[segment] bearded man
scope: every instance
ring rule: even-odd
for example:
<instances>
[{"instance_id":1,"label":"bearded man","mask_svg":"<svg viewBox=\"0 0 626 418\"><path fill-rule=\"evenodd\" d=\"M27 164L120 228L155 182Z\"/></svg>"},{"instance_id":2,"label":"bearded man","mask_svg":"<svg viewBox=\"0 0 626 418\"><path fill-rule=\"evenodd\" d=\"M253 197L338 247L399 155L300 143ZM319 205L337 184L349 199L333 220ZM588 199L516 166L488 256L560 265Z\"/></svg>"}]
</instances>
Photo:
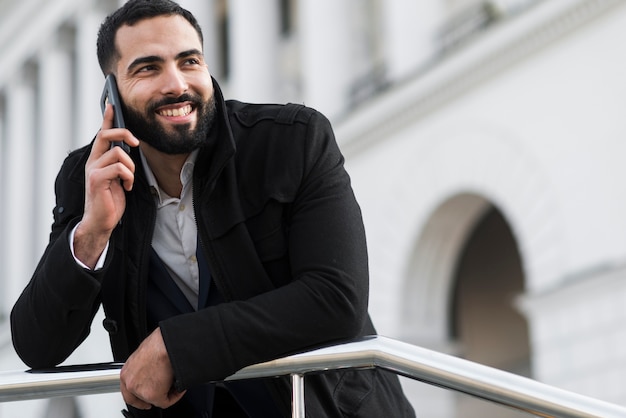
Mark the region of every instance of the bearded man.
<instances>
[{"instance_id":1,"label":"bearded man","mask_svg":"<svg viewBox=\"0 0 626 418\"><path fill-rule=\"evenodd\" d=\"M95 313L103 306L114 359L125 363L120 375L122 395L128 406L125 417L290 417L290 385L287 378L215 384L243 367L327 343L376 333L367 312L368 282L366 243L361 215L328 120L318 112L300 105L258 105L224 100L204 61L202 31L193 15L169 0L132 0L106 18L101 27L96 48L103 75L115 75L127 128L113 128L113 108L107 105L101 128L92 143L68 155L54 184L57 198L49 245L11 315L13 346L26 364L34 368L51 367L64 361L88 335ZM381 370L333 372L306 378L306 408L312 417L410 417L414 413L403 395L397 377ZM115 142L127 143L131 152L110 145Z\"/></svg>"}]
</instances>

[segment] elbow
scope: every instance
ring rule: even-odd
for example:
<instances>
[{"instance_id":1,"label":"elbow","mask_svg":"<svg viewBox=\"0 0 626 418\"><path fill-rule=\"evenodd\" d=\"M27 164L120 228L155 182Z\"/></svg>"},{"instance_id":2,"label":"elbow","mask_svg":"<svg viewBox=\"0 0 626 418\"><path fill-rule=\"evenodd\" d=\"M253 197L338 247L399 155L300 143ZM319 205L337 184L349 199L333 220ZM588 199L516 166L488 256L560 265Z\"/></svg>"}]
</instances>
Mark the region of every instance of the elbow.
<instances>
[{"instance_id":1,"label":"elbow","mask_svg":"<svg viewBox=\"0 0 626 418\"><path fill-rule=\"evenodd\" d=\"M367 296L363 297L354 297L347 300L345 299L337 305L341 307L336 312L332 322L339 339L353 339L360 336L369 318L367 300Z\"/></svg>"},{"instance_id":2,"label":"elbow","mask_svg":"<svg viewBox=\"0 0 626 418\"><path fill-rule=\"evenodd\" d=\"M38 331L38 326L30 326L22 320L18 310L14 307L13 311L11 312L10 319L11 334L13 346L17 354L24 364L33 369L40 369L53 367L65 360L65 357L61 358L55 354L56 350L52 347L50 343L40 337L44 334Z\"/></svg>"},{"instance_id":3,"label":"elbow","mask_svg":"<svg viewBox=\"0 0 626 418\"><path fill-rule=\"evenodd\" d=\"M52 350L48 350L44 349L45 345L38 342L33 339L26 337L13 334L12 337L13 346L17 354L24 364L33 369L42 369L51 368L56 366L66 359L64 358L58 358L53 354Z\"/></svg>"}]
</instances>

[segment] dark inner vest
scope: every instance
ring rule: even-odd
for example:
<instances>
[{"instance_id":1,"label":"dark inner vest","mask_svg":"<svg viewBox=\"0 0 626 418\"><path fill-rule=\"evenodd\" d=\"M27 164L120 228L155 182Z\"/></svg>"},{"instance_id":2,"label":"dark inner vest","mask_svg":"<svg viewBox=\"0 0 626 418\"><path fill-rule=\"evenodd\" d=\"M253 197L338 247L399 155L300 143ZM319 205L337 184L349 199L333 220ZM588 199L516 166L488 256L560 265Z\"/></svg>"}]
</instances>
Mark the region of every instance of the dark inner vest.
<instances>
[{"instance_id":1,"label":"dark inner vest","mask_svg":"<svg viewBox=\"0 0 626 418\"><path fill-rule=\"evenodd\" d=\"M209 418L213 417L214 403L219 403L219 396L228 394L234 398L244 414L252 418L274 418L282 416L278 411L266 386L260 381L251 380L247 381L212 384L206 384L188 389L186 394L180 402L186 402L195 412L196 417ZM147 289L147 317L149 329L154 330L161 321L174 316L195 311L191 304L172 279L164 264L154 249L151 249L149 277ZM211 277L208 263L198 242L196 254L199 265L199 274L200 278L198 300L198 310L219 304L222 300L220 294ZM227 416L236 416L234 413Z\"/></svg>"}]
</instances>

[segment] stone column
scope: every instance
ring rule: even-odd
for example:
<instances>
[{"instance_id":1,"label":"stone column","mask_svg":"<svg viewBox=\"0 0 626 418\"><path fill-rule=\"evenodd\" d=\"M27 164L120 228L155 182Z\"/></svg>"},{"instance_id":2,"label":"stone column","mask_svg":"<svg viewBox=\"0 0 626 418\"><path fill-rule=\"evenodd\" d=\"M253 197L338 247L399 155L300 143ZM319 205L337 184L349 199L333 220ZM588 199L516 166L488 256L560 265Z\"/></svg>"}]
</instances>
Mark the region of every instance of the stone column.
<instances>
[{"instance_id":1,"label":"stone column","mask_svg":"<svg viewBox=\"0 0 626 418\"><path fill-rule=\"evenodd\" d=\"M219 80L223 75L220 71L220 65L218 65L219 55L218 49L219 47L219 30L215 14L216 10L216 0L205 0L201 1L193 0L180 0L179 4L191 12L196 18L202 29L204 41L204 55L205 61L208 65L210 73Z\"/></svg>"},{"instance_id":2,"label":"stone column","mask_svg":"<svg viewBox=\"0 0 626 418\"><path fill-rule=\"evenodd\" d=\"M302 93L305 104L316 108L331 117L342 112L346 107L351 72L350 57L350 3L345 1L323 0L303 0L299 3L298 18L298 25L300 40L302 78Z\"/></svg>"},{"instance_id":3,"label":"stone column","mask_svg":"<svg viewBox=\"0 0 626 418\"><path fill-rule=\"evenodd\" d=\"M76 76L74 82L74 86L76 93L76 102L73 108L75 112L74 118L76 135L71 148L76 148L88 143L94 138L102 123L102 117L100 107L100 98L104 83L104 77L98 65L96 50L97 31L106 13L97 9L84 11L76 22L75 47Z\"/></svg>"},{"instance_id":4,"label":"stone column","mask_svg":"<svg viewBox=\"0 0 626 418\"><path fill-rule=\"evenodd\" d=\"M73 34L69 28L61 28L49 46L42 48L38 60L40 70L38 74L38 124L37 140L38 145L35 150L36 172L35 187L36 211L34 224L36 243L33 249L37 255L41 255L47 243L51 224L53 220L51 212L55 204L54 181L62 162L72 148L73 138L73 127L78 116L76 107L73 102L73 90L74 70L70 50L73 40Z\"/></svg>"},{"instance_id":5,"label":"stone column","mask_svg":"<svg viewBox=\"0 0 626 418\"><path fill-rule=\"evenodd\" d=\"M3 241L6 245L4 253L6 257L2 267L2 277L6 287L3 296L5 306L10 307L17 298L30 278L38 255L34 254L33 244L34 212L34 156L36 129L36 98L35 89L37 69L34 64L28 63L16 73L15 80L7 84L5 121L6 127L3 150L4 170L5 176L2 200L4 215L2 219Z\"/></svg>"},{"instance_id":6,"label":"stone column","mask_svg":"<svg viewBox=\"0 0 626 418\"><path fill-rule=\"evenodd\" d=\"M5 92L0 89L0 202L8 202L9 199L6 186L8 181L8 176L6 170L6 164L8 160L7 152L6 117ZM0 241L0 277L7 277L7 270L8 248L10 244L6 238ZM7 231L8 223L7 221L5 205L0 204L0 236L4 237L8 236ZM10 309L9 300L6 296L0 296L0 325L8 318L6 316ZM0 279L0 295L7 295L7 280Z\"/></svg>"},{"instance_id":7,"label":"stone column","mask_svg":"<svg viewBox=\"0 0 626 418\"><path fill-rule=\"evenodd\" d=\"M231 71L229 83L232 98L248 101L261 102L276 101L277 96L278 70L278 58L280 30L279 7L278 0L230 0L228 4L230 57L230 65Z\"/></svg>"},{"instance_id":8,"label":"stone column","mask_svg":"<svg viewBox=\"0 0 626 418\"><path fill-rule=\"evenodd\" d=\"M442 2L427 1L385 0L381 5L383 12L383 32L388 78L393 79L401 79L415 72L432 58L436 48L436 31L440 24L443 17Z\"/></svg>"}]
</instances>

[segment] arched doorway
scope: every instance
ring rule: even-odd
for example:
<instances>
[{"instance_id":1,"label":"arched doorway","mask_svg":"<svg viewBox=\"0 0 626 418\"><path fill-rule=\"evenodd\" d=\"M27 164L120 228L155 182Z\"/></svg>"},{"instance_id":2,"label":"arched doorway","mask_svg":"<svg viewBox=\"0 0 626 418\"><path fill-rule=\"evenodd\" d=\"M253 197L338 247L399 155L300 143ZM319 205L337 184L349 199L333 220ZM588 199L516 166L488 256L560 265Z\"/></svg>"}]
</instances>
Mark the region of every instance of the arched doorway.
<instances>
[{"instance_id":1,"label":"arched doorway","mask_svg":"<svg viewBox=\"0 0 626 418\"><path fill-rule=\"evenodd\" d=\"M524 292L524 276L520 256L515 239L506 220L496 208L491 208L476 223L460 253L453 280L452 311L450 329L459 349L458 355L466 359L500 369L529 377L530 373L530 354L527 322L515 307L515 298ZM464 417L483 417L490 416L507 417L523 417L528 416L512 410L497 408L485 402L460 395L458 409Z\"/></svg>"},{"instance_id":2,"label":"arched doorway","mask_svg":"<svg viewBox=\"0 0 626 418\"><path fill-rule=\"evenodd\" d=\"M453 196L439 204L428 218L414 247L408 268L403 307L403 328L406 340L422 346L525 376L529 375L530 355L527 322L514 306L515 298L524 292L526 279L516 238L503 214L485 197L472 193L461 193ZM449 391L434 391L415 385L410 388L411 397L421 411L439 417L477 417L520 418L528 415L465 395Z\"/></svg>"}]
</instances>

